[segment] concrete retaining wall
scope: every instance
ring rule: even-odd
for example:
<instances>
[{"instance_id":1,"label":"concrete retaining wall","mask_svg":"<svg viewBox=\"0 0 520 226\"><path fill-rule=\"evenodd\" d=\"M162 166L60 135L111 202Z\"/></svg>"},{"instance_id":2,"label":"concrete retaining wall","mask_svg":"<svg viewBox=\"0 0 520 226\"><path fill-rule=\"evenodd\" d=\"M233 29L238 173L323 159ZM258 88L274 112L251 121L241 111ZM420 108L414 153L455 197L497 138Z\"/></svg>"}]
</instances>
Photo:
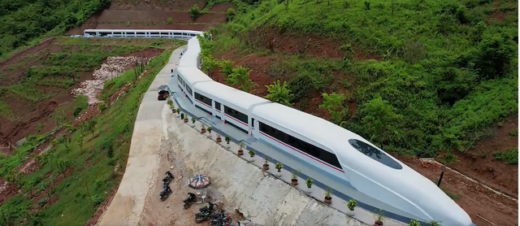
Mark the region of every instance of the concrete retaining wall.
<instances>
[{"instance_id":1,"label":"concrete retaining wall","mask_svg":"<svg viewBox=\"0 0 520 226\"><path fill-rule=\"evenodd\" d=\"M177 159L183 159L186 167L194 172L203 172L211 178L212 187L218 190L224 197L227 209L238 209L255 223L260 225L344 225L355 226L366 225L350 217L311 198L282 181L262 172L261 169L232 154L213 141L200 134L194 129L177 118L171 114L163 114L163 122L167 125L168 137L172 145L172 152Z\"/></svg>"}]
</instances>

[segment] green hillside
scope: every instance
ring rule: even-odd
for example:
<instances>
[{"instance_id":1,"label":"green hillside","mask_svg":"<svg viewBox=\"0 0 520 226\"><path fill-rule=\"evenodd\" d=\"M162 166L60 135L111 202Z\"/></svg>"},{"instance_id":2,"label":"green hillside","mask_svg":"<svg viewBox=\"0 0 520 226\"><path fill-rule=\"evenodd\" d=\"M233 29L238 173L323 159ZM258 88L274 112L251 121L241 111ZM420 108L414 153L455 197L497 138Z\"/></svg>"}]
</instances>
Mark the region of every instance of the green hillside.
<instances>
[{"instance_id":1,"label":"green hillside","mask_svg":"<svg viewBox=\"0 0 520 226\"><path fill-rule=\"evenodd\" d=\"M282 56L284 60L271 67L281 71L283 76L269 78L288 81L288 88L294 95L288 98L291 103L302 103L310 100L312 93L338 93L325 97L325 108L332 114L331 120L370 139L387 150L397 153L411 153L427 150L429 156L434 156L441 150L467 150L477 141L489 135L480 130L518 111L517 38L517 2L482 0L477 1L389 0L355 1L351 0L331 0L319 1L300 0L278 1L272 0L256 2L234 2L238 7L235 14L228 12L231 22L212 30L214 41L205 47L217 58L227 52L235 51L235 60L252 53L261 56L271 55ZM303 50L299 53L288 54L275 51L266 43L269 33L276 33L275 42L299 36L323 37L337 42L336 48L344 53L344 57L330 59L312 56ZM348 108L353 101L357 104L353 118ZM372 57L359 58L360 53ZM339 74L343 77L332 76Z\"/></svg>"},{"instance_id":2,"label":"green hillside","mask_svg":"<svg viewBox=\"0 0 520 226\"><path fill-rule=\"evenodd\" d=\"M92 15L98 12L110 4L110 0L0 0L0 59L6 57L8 53L15 49L26 45L30 45L31 41L35 41L45 34L53 35L60 34L72 28L81 24Z\"/></svg>"}]
</instances>

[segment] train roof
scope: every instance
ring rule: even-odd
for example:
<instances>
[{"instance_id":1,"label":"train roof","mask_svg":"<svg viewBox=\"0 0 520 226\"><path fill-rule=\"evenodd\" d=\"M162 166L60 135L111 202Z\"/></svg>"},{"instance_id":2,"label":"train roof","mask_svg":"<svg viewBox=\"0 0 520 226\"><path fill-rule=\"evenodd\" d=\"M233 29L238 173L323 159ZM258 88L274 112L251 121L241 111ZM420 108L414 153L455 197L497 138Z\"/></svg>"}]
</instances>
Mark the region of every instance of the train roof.
<instances>
[{"instance_id":1,"label":"train roof","mask_svg":"<svg viewBox=\"0 0 520 226\"><path fill-rule=\"evenodd\" d=\"M270 101L265 99L249 93L227 86L217 82L206 82L204 83L200 83L195 86L198 90L207 94L211 99L211 96L218 98L223 102L224 101L248 111L250 107L256 104L269 102ZM247 114L247 111L242 113ZM234 110L240 110L239 108Z\"/></svg>"},{"instance_id":2,"label":"train roof","mask_svg":"<svg viewBox=\"0 0 520 226\"><path fill-rule=\"evenodd\" d=\"M353 158L369 161L371 159L380 163L375 165L388 169L392 168L398 170L403 168L403 164L380 149L376 147L359 135L343 128L326 120L298 110L276 103L271 104L257 106L253 109L252 113L272 123L292 132L325 146L334 151L341 164L347 164L344 160Z\"/></svg>"},{"instance_id":3,"label":"train roof","mask_svg":"<svg viewBox=\"0 0 520 226\"><path fill-rule=\"evenodd\" d=\"M201 50L198 38L196 37L194 37L188 40L187 49L188 47L187 52L199 54L201 51Z\"/></svg>"},{"instance_id":4,"label":"train roof","mask_svg":"<svg viewBox=\"0 0 520 226\"><path fill-rule=\"evenodd\" d=\"M179 61L178 67L192 67L197 68L198 64L198 54L194 54L186 53L185 52Z\"/></svg>"},{"instance_id":5,"label":"train roof","mask_svg":"<svg viewBox=\"0 0 520 226\"><path fill-rule=\"evenodd\" d=\"M450 198L431 181L426 178L360 136L354 133L323 119L277 103L254 106L252 113L260 120L265 119L272 124L294 133L298 134L306 138L322 145L332 150L336 155L342 166L343 170L347 173L349 181L356 189L373 197L378 198L394 206L401 206L398 201L388 197L381 197L381 187L374 186L369 183L364 183L368 177L373 183L385 185L384 189L391 191L397 195L412 194L418 194L418 197L412 197L411 203L419 203L422 195L426 195L436 197L434 206L458 206ZM458 215L462 216L466 213L460 208L451 208L454 216ZM410 181L404 186L399 181L404 178Z\"/></svg>"},{"instance_id":6,"label":"train roof","mask_svg":"<svg viewBox=\"0 0 520 226\"><path fill-rule=\"evenodd\" d=\"M182 76L182 77L187 84L193 89L193 87L194 83L199 82L208 81L212 81L212 79L197 68L195 67L178 67L177 70Z\"/></svg>"},{"instance_id":7,"label":"train roof","mask_svg":"<svg viewBox=\"0 0 520 226\"><path fill-rule=\"evenodd\" d=\"M190 30L159 30L141 29L86 29L83 31L88 32L93 32L97 31L104 32L110 32L114 31L119 32L129 32L140 31L159 32L166 32L185 33L190 33L203 34L203 32Z\"/></svg>"}]
</instances>

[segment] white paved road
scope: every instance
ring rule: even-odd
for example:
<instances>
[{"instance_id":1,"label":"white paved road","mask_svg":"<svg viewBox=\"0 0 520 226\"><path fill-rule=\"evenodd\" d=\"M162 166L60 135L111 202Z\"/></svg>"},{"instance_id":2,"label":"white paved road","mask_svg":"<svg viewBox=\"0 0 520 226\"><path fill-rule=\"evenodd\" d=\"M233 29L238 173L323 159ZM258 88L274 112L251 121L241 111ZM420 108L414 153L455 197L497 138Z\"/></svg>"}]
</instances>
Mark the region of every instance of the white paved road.
<instances>
[{"instance_id":1,"label":"white paved road","mask_svg":"<svg viewBox=\"0 0 520 226\"><path fill-rule=\"evenodd\" d=\"M112 201L100 220L98 225L103 226L128 226L137 225L144 207L145 201L150 187L150 183L154 181L154 174L159 166L160 159L159 154L162 135L162 112L165 101L157 101L157 88L161 85L168 83L171 73L171 69L175 69L179 62L180 54L185 47L184 45L173 52L167 65L160 71L144 96L137 115L132 138L126 170L119 187Z\"/></svg>"}]
</instances>

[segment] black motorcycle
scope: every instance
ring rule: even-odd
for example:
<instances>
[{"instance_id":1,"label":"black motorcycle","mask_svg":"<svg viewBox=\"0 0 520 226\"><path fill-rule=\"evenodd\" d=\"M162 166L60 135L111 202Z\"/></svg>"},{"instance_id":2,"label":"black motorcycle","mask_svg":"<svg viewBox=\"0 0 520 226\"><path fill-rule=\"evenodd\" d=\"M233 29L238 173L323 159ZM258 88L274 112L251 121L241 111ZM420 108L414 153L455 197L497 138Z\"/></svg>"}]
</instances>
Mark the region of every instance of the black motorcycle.
<instances>
[{"instance_id":1,"label":"black motorcycle","mask_svg":"<svg viewBox=\"0 0 520 226\"><path fill-rule=\"evenodd\" d=\"M166 176L167 177L163 178L162 182L163 180L163 184L169 184L174 178L173 174L172 174L168 171L166 172Z\"/></svg>"},{"instance_id":2,"label":"black motorcycle","mask_svg":"<svg viewBox=\"0 0 520 226\"><path fill-rule=\"evenodd\" d=\"M160 200L163 201L172 193L171 187L170 189L169 185L165 184L163 187L163 191L161 191L160 196Z\"/></svg>"},{"instance_id":3,"label":"black motorcycle","mask_svg":"<svg viewBox=\"0 0 520 226\"><path fill-rule=\"evenodd\" d=\"M195 219L196 223L200 223L209 219L212 218L216 219L217 218L221 215L217 214L213 214L215 204L209 202L209 205L199 209L200 212L195 214Z\"/></svg>"},{"instance_id":4,"label":"black motorcycle","mask_svg":"<svg viewBox=\"0 0 520 226\"><path fill-rule=\"evenodd\" d=\"M183 200L184 205L184 209L188 209L192 206L190 205L196 201L196 195L193 193L188 193L189 197L187 199Z\"/></svg>"},{"instance_id":5,"label":"black motorcycle","mask_svg":"<svg viewBox=\"0 0 520 226\"><path fill-rule=\"evenodd\" d=\"M225 215L223 210L222 209L221 213L215 215L211 221L210 220L210 225L213 226L230 226L232 222L232 220L230 216Z\"/></svg>"},{"instance_id":6,"label":"black motorcycle","mask_svg":"<svg viewBox=\"0 0 520 226\"><path fill-rule=\"evenodd\" d=\"M212 213L215 209L216 204L209 202L208 201L208 205L201 208L199 210L200 213L207 212L208 212Z\"/></svg>"}]
</instances>

